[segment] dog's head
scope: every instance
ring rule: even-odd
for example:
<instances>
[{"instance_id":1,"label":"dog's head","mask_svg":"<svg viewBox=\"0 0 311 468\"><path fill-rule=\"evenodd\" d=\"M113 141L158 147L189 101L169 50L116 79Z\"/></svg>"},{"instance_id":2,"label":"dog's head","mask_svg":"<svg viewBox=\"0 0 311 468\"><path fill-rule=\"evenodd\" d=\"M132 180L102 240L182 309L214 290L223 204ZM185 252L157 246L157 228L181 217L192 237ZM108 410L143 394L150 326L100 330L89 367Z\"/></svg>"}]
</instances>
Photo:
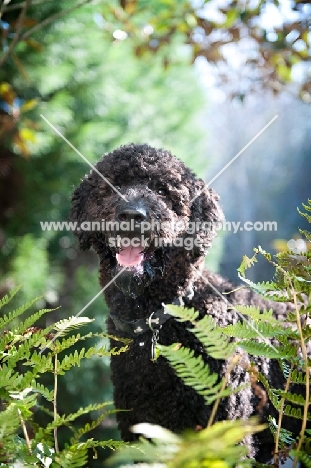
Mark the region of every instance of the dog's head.
<instances>
[{"instance_id":1,"label":"dog's head","mask_svg":"<svg viewBox=\"0 0 311 468\"><path fill-rule=\"evenodd\" d=\"M158 276L164 274L166 265L173 251L180 250L180 258L184 255L194 261L206 254L222 216L218 203L218 196L199 179L179 160L168 151L153 148L147 145L130 144L119 148L103 157L74 192L72 199L71 220L77 223L75 233L79 240L82 249L93 247L100 257L101 265L113 278L123 269L125 269L114 282L124 293L135 297L141 294L146 286Z\"/></svg>"}]
</instances>

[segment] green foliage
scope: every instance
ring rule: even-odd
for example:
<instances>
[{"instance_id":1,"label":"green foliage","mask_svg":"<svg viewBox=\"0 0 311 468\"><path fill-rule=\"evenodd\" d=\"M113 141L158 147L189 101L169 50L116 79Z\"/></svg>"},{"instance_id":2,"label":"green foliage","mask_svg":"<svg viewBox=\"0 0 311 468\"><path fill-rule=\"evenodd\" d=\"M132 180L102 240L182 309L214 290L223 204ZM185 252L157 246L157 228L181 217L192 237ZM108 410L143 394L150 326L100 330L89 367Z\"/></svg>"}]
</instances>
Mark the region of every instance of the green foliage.
<instances>
[{"instance_id":1,"label":"green foliage","mask_svg":"<svg viewBox=\"0 0 311 468\"><path fill-rule=\"evenodd\" d=\"M111 440L99 441L84 437L116 410L109 409L111 402L91 404L70 414L59 414L57 404L57 392L58 376L62 375L75 366L80 366L82 360L98 356L115 354L114 350L109 351L103 346L91 346L69 354L63 355L70 347L79 342L93 337L92 333L81 335L76 331L92 320L84 317L72 317L58 322L43 329L33 326L38 318L52 311L48 310L39 310L22 322L17 322L17 318L37 301L36 299L2 316L0 331L0 399L1 403L0 420L0 466L9 467L18 462L23 466L44 466L79 467L88 466L89 451L100 447L113 449L122 447L124 443ZM71 439L60 449L58 445L58 437L57 430L66 426L72 433ZM17 288L1 300L0 307L7 306L15 295ZM54 388L47 387L43 381L47 373L52 373L54 380ZM50 421L42 426L38 423L38 415L41 411L49 416ZM91 413L94 417L91 422L84 423L81 427L82 417ZM95 333L97 338L106 338L105 334ZM125 345L118 353L127 350ZM68 333L74 334L67 338Z\"/></svg>"},{"instance_id":2,"label":"green foliage","mask_svg":"<svg viewBox=\"0 0 311 468\"><path fill-rule=\"evenodd\" d=\"M269 300L272 292L274 296L291 299L294 306L288 305L288 314L283 319L273 316L273 309L263 310L253 306L236 306L235 309L246 319L239 323L219 328L210 316L199 319L199 311L167 304L167 311L180 321L189 324L189 329L200 341L206 353L216 359L230 360L224 377L221 381L218 374L212 373L201 356L177 343L170 346L157 345L159 351L169 362L181 379L203 396L207 405L214 404L207 428L197 433L189 431L181 436L174 435L165 429L147 424L139 424L132 429L152 441L142 439L135 448L127 447L112 457L111 462L126 463L145 462L152 467L154 460L161 461L163 468L199 468L203 467L222 468L249 466L266 466L243 458L246 454L245 447L238 445L246 435L264 429L251 419L247 422L239 421L228 421L212 424L216 413L219 399L229 395L244 388L233 389L227 385L230 373L234 366L239 363L251 374L251 383L253 388L258 387L257 381L262 383L271 403L279 413L278 422L269 417L269 426L275 440L274 466L279 467L282 457L294 457L293 468L299 460L310 467L311 443L311 431L306 429L307 421L311 421L309 409L311 400L309 374L310 358L307 354L305 344L310 338L310 327L305 324L310 312L311 282L307 279L310 272L310 252L301 253L302 258L295 262L291 260L293 256L292 252L277 254L275 262L268 253L258 248L253 258L244 257L240 269L241 277L244 278L245 271L256 262L256 256L260 253L276 267L275 281L257 284L245 281ZM286 380L286 389L276 389L271 387L266 377L250 361L252 355L273 359L278 362ZM283 414L302 421L301 431L296 440L291 432L282 427ZM291 383L301 385L305 393L296 393L289 388ZM243 360L240 349L245 351L249 357ZM304 299L298 305L297 297ZM307 208L311 212L311 199ZM304 327L300 326L303 319ZM235 353L238 346L239 354Z\"/></svg>"},{"instance_id":3,"label":"green foliage","mask_svg":"<svg viewBox=\"0 0 311 468\"><path fill-rule=\"evenodd\" d=\"M136 461L145 462L149 462L152 468L154 460L164 464L160 466L171 468L228 468L232 467L245 468L250 468L252 464L251 460L241 460L246 454L246 447L242 445L237 445L243 438L252 433L262 430L264 426L260 426L254 418L247 421L233 421L217 422L211 427L203 430L198 433L192 432L185 433L183 436L178 436L163 428L149 424L139 424L134 427L134 431L142 434L152 441L141 439L135 448L127 447L123 449L111 458L111 464L118 463L127 463Z\"/></svg>"},{"instance_id":4,"label":"green foliage","mask_svg":"<svg viewBox=\"0 0 311 468\"><path fill-rule=\"evenodd\" d=\"M269 382L262 374L258 373L258 378L263 384L272 403L279 412L279 421L276 425L277 431L273 431L276 441L276 448L284 448L285 440L289 441L293 437L281 427L283 414L302 420L302 428L298 440L291 443L292 449L290 453L295 459L293 467L300 460L310 467L310 438L306 429L307 421L311 421L310 402L310 379L309 370L311 361L306 346L311 336L309 323L311 307L311 251L300 252L282 251L273 257L260 247L254 249L255 254L252 258L244 257L239 270L241 279L249 285L258 293L268 299L291 302L292 306L288 305L288 313L282 319L279 315L277 323L269 311L260 311L252 307L248 308L236 307L239 311L252 320L225 328L224 332L238 339L238 345L252 355L258 355L279 360L286 382L285 390L270 388ZM255 284L245 278L245 273L257 260L257 255L261 255L276 268L273 282ZM305 389L304 394L297 394L289 389L291 383L300 385ZM274 338L273 345L259 342L255 332L256 329L262 339ZM311 212L311 199L303 206L307 212ZM311 222L310 214L298 210L307 220ZM305 230L300 232L310 239L311 233ZM292 364L290 369L288 365L288 360ZM277 456L274 462L278 462ZM249 328L250 322L253 327Z\"/></svg>"}]
</instances>

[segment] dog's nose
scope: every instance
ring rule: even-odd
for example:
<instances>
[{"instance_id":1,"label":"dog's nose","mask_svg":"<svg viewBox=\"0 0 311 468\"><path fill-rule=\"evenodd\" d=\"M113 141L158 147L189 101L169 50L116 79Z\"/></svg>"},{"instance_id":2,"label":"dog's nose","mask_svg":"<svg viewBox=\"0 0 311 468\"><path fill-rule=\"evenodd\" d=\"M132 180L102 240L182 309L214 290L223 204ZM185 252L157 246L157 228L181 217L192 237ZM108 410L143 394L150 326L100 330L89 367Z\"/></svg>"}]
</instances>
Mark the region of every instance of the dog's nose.
<instances>
[{"instance_id":1,"label":"dog's nose","mask_svg":"<svg viewBox=\"0 0 311 468\"><path fill-rule=\"evenodd\" d=\"M146 220L146 214L145 210L141 209L142 208L138 209L127 208L120 211L117 215L117 217L118 221L129 222L132 220L136 223L141 223Z\"/></svg>"}]
</instances>

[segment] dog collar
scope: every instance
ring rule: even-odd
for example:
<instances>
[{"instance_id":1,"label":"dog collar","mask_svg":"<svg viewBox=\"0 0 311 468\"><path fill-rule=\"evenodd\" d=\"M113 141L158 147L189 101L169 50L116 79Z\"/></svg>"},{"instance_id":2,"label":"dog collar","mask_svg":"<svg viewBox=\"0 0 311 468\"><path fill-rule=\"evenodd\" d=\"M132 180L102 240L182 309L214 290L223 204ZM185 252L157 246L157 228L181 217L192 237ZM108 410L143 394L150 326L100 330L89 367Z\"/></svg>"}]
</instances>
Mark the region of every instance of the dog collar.
<instances>
[{"instance_id":1,"label":"dog collar","mask_svg":"<svg viewBox=\"0 0 311 468\"><path fill-rule=\"evenodd\" d=\"M120 319L116 314L110 314L110 316L115 325L116 329L124 333L130 337L133 338L142 334L149 330L153 331L160 330L162 326L168 319L172 318L172 315L165 311L165 306L151 313L149 317L135 320L133 321L128 321ZM173 305L183 306L184 304L183 298L192 299L194 292L192 286L193 285L189 285L183 297L179 297L175 298L172 302Z\"/></svg>"}]
</instances>

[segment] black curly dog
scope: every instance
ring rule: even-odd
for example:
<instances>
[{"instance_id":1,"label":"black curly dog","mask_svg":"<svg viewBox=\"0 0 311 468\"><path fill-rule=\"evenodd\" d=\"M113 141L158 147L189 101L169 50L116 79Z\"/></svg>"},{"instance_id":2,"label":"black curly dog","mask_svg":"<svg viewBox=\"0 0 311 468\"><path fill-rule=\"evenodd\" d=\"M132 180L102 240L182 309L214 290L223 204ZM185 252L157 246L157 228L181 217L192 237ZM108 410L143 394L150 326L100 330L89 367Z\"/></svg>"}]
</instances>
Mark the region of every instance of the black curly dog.
<instances>
[{"instance_id":1,"label":"black curly dog","mask_svg":"<svg viewBox=\"0 0 311 468\"><path fill-rule=\"evenodd\" d=\"M189 428L196 429L206 427L211 410L193 389L183 384L163 357L153 361L153 340L165 345L178 342L202 355L212 372L217 372L220 378L225 374L227 363L204 354L201 345L187 329L189 324L181 323L163 313L162 303L182 303L199 311L201 315L210 314L220 326L236 323L240 319L236 311L229 308L221 293L229 293L225 296L231 304L253 304L262 308L273 307L277 316L286 314L286 305L267 302L245 288L232 293L234 286L223 278L204 269L204 260L215 234L215 226L222 218L217 195L199 179L179 160L163 149L156 149L146 145L129 144L105 155L85 178L73 194L71 219L85 226L93 220L108 225L100 232L96 229L75 231L82 249L94 248L100 258L100 283L102 287L110 283L104 293L110 312L108 320L108 333L117 337L133 338L128 351L110 359L116 408L130 410L116 413L123 440L131 441L137 437L129 430L135 423L146 422L157 424L176 432ZM249 386L237 394L221 400L217 416L218 420L247 418L254 414L260 402ZM273 439L268 429L246 440L250 456L261 462L270 461L274 446ZM284 388L284 379L277 362L258 358L257 367L267 377L274 388ZM249 373L237 365L231 375L230 384L234 387L249 381ZM265 421L268 413L277 416L269 402L261 401L261 418ZM285 426L299 434L301 422L285 419ZM186 233L189 222L197 227ZM111 339L111 346L121 346L120 342ZM145 238L140 238L143 227Z\"/></svg>"}]
</instances>

